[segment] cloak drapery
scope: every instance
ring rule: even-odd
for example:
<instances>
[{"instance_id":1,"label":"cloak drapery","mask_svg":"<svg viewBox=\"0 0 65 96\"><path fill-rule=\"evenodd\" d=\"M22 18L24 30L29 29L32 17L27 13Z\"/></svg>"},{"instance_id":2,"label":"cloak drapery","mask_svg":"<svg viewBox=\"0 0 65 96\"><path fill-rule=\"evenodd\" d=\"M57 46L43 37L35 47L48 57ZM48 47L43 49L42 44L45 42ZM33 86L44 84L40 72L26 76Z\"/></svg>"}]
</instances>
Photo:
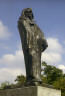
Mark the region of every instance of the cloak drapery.
<instances>
[{"instance_id":1,"label":"cloak drapery","mask_svg":"<svg viewBox=\"0 0 65 96\"><path fill-rule=\"evenodd\" d=\"M35 21L29 19L29 18L24 15L25 16L22 15L19 19L18 23L18 27L21 39L23 52L24 53L24 57L26 69L26 83L37 82L41 83L42 82L41 77L41 53L47 48L45 47L49 47L48 46L47 42L43 33L36 23L37 22L33 22ZM22 13L25 11L24 9Z\"/></svg>"}]
</instances>

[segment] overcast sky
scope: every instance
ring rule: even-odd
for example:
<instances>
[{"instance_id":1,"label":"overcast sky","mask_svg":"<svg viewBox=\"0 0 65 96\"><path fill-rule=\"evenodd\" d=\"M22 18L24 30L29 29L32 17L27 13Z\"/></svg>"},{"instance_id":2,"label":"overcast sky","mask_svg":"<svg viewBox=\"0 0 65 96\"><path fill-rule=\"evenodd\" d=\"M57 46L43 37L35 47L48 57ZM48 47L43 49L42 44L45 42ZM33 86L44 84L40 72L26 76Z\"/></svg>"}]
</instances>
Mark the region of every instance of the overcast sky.
<instances>
[{"instance_id":1,"label":"overcast sky","mask_svg":"<svg viewBox=\"0 0 65 96\"><path fill-rule=\"evenodd\" d=\"M34 20L38 22L37 23L41 29L44 33L48 43L48 47L46 51L43 53L42 54L42 61L48 62L46 63L52 65L53 65L63 70L64 74L65 72L65 0L0 0L0 83L1 83L7 80L12 83L14 83L14 81L17 75L24 74L25 76L25 67L23 54L22 50L20 37L19 34L17 27L17 22L20 16L23 9L31 7L33 11L34 15Z\"/></svg>"}]
</instances>

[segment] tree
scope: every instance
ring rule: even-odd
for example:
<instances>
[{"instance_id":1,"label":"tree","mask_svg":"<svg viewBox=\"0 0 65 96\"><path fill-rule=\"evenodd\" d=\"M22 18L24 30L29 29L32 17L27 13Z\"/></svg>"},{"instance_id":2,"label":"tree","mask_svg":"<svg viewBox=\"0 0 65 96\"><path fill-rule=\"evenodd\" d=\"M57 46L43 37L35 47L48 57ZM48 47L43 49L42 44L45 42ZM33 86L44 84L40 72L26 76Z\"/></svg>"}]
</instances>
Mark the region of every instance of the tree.
<instances>
[{"instance_id":1,"label":"tree","mask_svg":"<svg viewBox=\"0 0 65 96\"><path fill-rule=\"evenodd\" d=\"M22 75L16 76L18 77L14 80L17 81L17 84L24 84L25 82L26 77L25 76L21 74Z\"/></svg>"},{"instance_id":2,"label":"tree","mask_svg":"<svg viewBox=\"0 0 65 96\"><path fill-rule=\"evenodd\" d=\"M65 96L65 75L62 70L59 69L54 66L50 65L46 65L48 64L46 62L42 62L42 66L44 66L44 68L42 70L43 74L42 75L42 79L43 83L45 83L53 85L53 87L57 89L61 89L61 96Z\"/></svg>"},{"instance_id":3,"label":"tree","mask_svg":"<svg viewBox=\"0 0 65 96\"><path fill-rule=\"evenodd\" d=\"M65 96L65 77L64 77L62 78L61 78L54 82L53 86L55 87L53 88L60 89L61 89L61 96Z\"/></svg>"},{"instance_id":4,"label":"tree","mask_svg":"<svg viewBox=\"0 0 65 96\"><path fill-rule=\"evenodd\" d=\"M56 66L47 65L47 63L46 62L42 62L42 66L44 66L44 68L42 70L43 74L41 75L46 78L47 82L45 82L52 85L55 81L61 77L63 77L63 71L62 70L55 67Z\"/></svg>"}]
</instances>

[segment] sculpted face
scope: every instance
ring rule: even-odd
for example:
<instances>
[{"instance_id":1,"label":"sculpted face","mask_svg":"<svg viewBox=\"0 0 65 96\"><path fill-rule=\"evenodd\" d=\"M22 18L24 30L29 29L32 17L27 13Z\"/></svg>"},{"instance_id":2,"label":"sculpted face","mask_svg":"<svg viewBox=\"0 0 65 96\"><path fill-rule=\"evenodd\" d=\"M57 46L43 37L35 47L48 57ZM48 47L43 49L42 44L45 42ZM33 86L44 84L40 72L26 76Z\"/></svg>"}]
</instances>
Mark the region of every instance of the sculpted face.
<instances>
[{"instance_id":1,"label":"sculpted face","mask_svg":"<svg viewBox=\"0 0 65 96\"><path fill-rule=\"evenodd\" d=\"M33 15L32 10L33 9L28 9L24 12L25 16L26 16L30 19L32 19L32 13Z\"/></svg>"}]
</instances>

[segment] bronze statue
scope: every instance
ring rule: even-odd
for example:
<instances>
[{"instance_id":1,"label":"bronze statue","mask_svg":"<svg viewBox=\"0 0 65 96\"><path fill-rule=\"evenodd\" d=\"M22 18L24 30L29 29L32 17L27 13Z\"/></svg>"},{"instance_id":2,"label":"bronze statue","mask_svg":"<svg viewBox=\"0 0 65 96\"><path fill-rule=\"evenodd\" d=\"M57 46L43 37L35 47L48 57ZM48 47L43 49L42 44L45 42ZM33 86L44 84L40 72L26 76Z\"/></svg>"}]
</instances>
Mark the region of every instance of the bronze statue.
<instances>
[{"instance_id":1,"label":"bronze statue","mask_svg":"<svg viewBox=\"0 0 65 96\"><path fill-rule=\"evenodd\" d=\"M18 27L21 39L23 52L24 53L24 57L26 70L26 85L34 85L38 83L42 83L41 76L41 54L48 46L47 42L43 33L36 23L33 19L34 19L34 16L31 8L27 8L23 10L18 22Z\"/></svg>"}]
</instances>

